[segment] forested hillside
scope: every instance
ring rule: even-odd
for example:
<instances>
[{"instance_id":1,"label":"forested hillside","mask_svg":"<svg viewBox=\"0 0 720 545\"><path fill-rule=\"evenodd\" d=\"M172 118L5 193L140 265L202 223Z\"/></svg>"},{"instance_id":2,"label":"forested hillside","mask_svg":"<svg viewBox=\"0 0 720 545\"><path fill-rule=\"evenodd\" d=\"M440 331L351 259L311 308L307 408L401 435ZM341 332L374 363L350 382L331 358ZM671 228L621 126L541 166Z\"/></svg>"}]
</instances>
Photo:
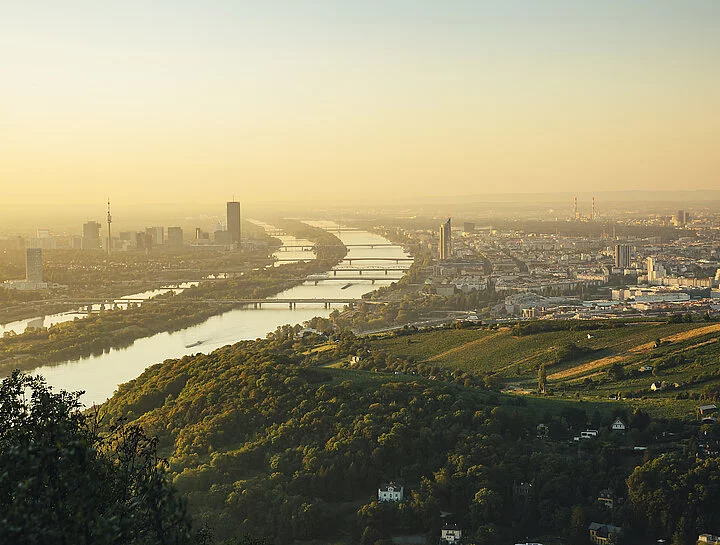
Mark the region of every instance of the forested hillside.
<instances>
[{"instance_id":1,"label":"forested hillside","mask_svg":"<svg viewBox=\"0 0 720 545\"><path fill-rule=\"evenodd\" d=\"M627 440L604 432L599 440L576 442L571 438L592 423L606 429L616 414L628 421L629 437L649 439L659 434L688 437L693 433L680 421L652 420L647 414L618 406L614 414L590 413L581 404L528 406L524 398L501 395L471 377L422 377L423 369L387 372L335 368L327 366L367 350L368 342L346 333L330 343L315 334L298 340L294 329L286 326L264 340L241 343L204 355L173 360L149 368L142 376L122 387L104 408L107 418L131 417L158 436L160 452L168 456L174 483L187 498L196 521L212 527L219 541L247 533L281 543L310 539L368 544L396 535L425 535L436 541L443 512L460 525L470 543L500 543L544 537L586 542L589 521L621 524L627 536L648 539L676 536L684 543L709 525L720 523L720 516L704 485L718 479L717 460L695 460L696 444L681 441L640 451L626 447ZM404 503L377 503L377 487L391 479L406 486ZM658 504L652 486L674 493L668 479L682 477L688 488L676 503ZM597 502L598 494L607 489L626 501L608 509ZM541 421L551 430L544 439L536 437Z\"/></svg>"}]
</instances>

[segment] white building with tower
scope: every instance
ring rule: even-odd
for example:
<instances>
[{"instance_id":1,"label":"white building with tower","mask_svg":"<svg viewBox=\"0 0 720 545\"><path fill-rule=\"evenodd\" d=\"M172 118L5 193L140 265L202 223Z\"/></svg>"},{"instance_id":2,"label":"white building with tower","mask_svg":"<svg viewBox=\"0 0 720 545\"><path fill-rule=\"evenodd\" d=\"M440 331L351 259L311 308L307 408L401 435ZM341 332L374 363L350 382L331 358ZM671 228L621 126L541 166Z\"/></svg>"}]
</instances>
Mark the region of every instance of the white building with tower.
<instances>
[{"instance_id":1,"label":"white building with tower","mask_svg":"<svg viewBox=\"0 0 720 545\"><path fill-rule=\"evenodd\" d=\"M404 486L398 485L391 481L391 482L385 484L378 488L378 501L386 501L399 502L403 501L404 497Z\"/></svg>"}]
</instances>

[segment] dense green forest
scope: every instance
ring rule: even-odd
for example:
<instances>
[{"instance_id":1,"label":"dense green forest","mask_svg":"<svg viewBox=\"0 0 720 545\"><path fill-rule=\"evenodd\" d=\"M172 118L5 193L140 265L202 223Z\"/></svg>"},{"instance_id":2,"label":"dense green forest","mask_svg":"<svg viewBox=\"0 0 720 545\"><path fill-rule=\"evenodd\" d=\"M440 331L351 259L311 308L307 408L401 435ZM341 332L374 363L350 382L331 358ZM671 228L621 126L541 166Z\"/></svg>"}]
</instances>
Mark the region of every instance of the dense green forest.
<instances>
[{"instance_id":1,"label":"dense green forest","mask_svg":"<svg viewBox=\"0 0 720 545\"><path fill-rule=\"evenodd\" d=\"M654 419L646 413L620 404L604 411L571 402L560 404L503 395L469 372L424 376L434 370L411 365L402 371L345 369L336 366L354 356L359 363L368 357L368 340L345 333L330 341L316 335L297 338L298 328L284 327L262 340L243 342L208 354L165 361L122 387L103 409L107 419L130 418L158 437L159 451L169 459L172 481L185 496L194 518L212 528L219 541L250 533L283 544L299 539L373 544L398 535L425 535L436 541L444 511L460 524L469 543L503 543L527 539L587 543L587 525L593 521L621 525L627 543L651 542L660 537L691 544L700 532L715 529L720 522L714 487L720 478L719 459L698 457L697 428L681 420ZM403 483L406 493L403 503L377 503L377 487L390 480ZM603 429L597 440L572 441L587 425ZM609 425L617 415L629 424L627 435L609 432ZM612 508L599 504L597 497L609 489L616 499ZM638 450L630 446L638 441L652 446ZM714 437L718 430L708 425L703 430ZM539 435L539 423L549 431Z\"/></svg>"},{"instance_id":2,"label":"dense green forest","mask_svg":"<svg viewBox=\"0 0 720 545\"><path fill-rule=\"evenodd\" d=\"M0 528L0 544L143 545L188 545L201 542L202 531L192 532L186 512L185 503L166 478L166 463L157 456L156 439L149 437L139 426L120 424L102 432L93 414L81 414L77 393L55 393L40 379L15 372L0 383Z\"/></svg>"}]
</instances>

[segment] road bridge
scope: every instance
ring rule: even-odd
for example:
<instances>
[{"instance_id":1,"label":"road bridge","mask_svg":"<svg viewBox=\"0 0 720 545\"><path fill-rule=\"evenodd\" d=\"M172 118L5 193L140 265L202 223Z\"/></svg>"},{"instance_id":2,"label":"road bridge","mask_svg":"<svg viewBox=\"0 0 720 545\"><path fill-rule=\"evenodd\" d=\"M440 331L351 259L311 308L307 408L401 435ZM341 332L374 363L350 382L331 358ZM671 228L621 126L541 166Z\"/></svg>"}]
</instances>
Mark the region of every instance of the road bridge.
<instances>
[{"instance_id":1,"label":"road bridge","mask_svg":"<svg viewBox=\"0 0 720 545\"><path fill-rule=\"evenodd\" d=\"M347 298L339 297L337 298L251 298L229 299L194 299L186 298L152 299L153 303L158 303L170 305L184 305L189 303L198 304L225 304L247 306L251 305L255 308L262 308L262 304L284 304L291 308L295 308L299 304L321 304L326 308L330 308L334 304L343 304L353 306L358 303L364 303L376 305L383 305L389 302L385 300L368 300L360 298ZM112 308L126 304L140 304L152 301L147 299L135 299L129 298L100 301L64 299L58 302L81 307L80 312L93 312L92 307L98 305L102 308Z\"/></svg>"},{"instance_id":2,"label":"road bridge","mask_svg":"<svg viewBox=\"0 0 720 545\"><path fill-rule=\"evenodd\" d=\"M320 246L323 248L339 248L343 247L348 248L367 248L371 249L383 247L386 248L402 248L402 246L394 243L358 243L354 244L324 244ZM292 250L309 251L313 251L317 248L317 244L287 244L289 245L284 245L278 248L279 252Z\"/></svg>"},{"instance_id":3,"label":"road bridge","mask_svg":"<svg viewBox=\"0 0 720 545\"><path fill-rule=\"evenodd\" d=\"M387 276L365 276L330 276L308 277L302 280L309 282L313 282L316 286L321 281L346 281L350 282L357 281L371 281L372 285L377 281L398 281L403 277Z\"/></svg>"},{"instance_id":4,"label":"road bridge","mask_svg":"<svg viewBox=\"0 0 720 545\"><path fill-rule=\"evenodd\" d=\"M354 261L380 261L393 262L397 264L402 263L409 263L414 261L414 257L347 257L347 256L342 259L342 262L346 262L350 264ZM276 258L275 261L278 262L294 262L299 260L296 258ZM304 260L302 257L300 260Z\"/></svg>"}]
</instances>

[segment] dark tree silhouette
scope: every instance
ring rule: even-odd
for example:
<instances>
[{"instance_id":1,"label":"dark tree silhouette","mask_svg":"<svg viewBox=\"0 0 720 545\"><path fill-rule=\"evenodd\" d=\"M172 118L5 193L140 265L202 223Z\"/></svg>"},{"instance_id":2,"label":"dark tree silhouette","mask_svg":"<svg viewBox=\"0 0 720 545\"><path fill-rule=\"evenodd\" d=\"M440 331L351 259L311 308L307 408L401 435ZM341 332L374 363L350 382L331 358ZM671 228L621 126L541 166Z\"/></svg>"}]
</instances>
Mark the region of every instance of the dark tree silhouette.
<instances>
[{"instance_id":1,"label":"dark tree silhouette","mask_svg":"<svg viewBox=\"0 0 720 545\"><path fill-rule=\"evenodd\" d=\"M157 457L156 440L147 436L138 425L118 425L103 433L98 430L97 418L80 412L79 393L53 392L41 377L30 377L16 371L0 384L0 531L0 543L61 544L109 544L178 545L192 542L189 522L183 502L165 478L165 462Z\"/></svg>"}]
</instances>

